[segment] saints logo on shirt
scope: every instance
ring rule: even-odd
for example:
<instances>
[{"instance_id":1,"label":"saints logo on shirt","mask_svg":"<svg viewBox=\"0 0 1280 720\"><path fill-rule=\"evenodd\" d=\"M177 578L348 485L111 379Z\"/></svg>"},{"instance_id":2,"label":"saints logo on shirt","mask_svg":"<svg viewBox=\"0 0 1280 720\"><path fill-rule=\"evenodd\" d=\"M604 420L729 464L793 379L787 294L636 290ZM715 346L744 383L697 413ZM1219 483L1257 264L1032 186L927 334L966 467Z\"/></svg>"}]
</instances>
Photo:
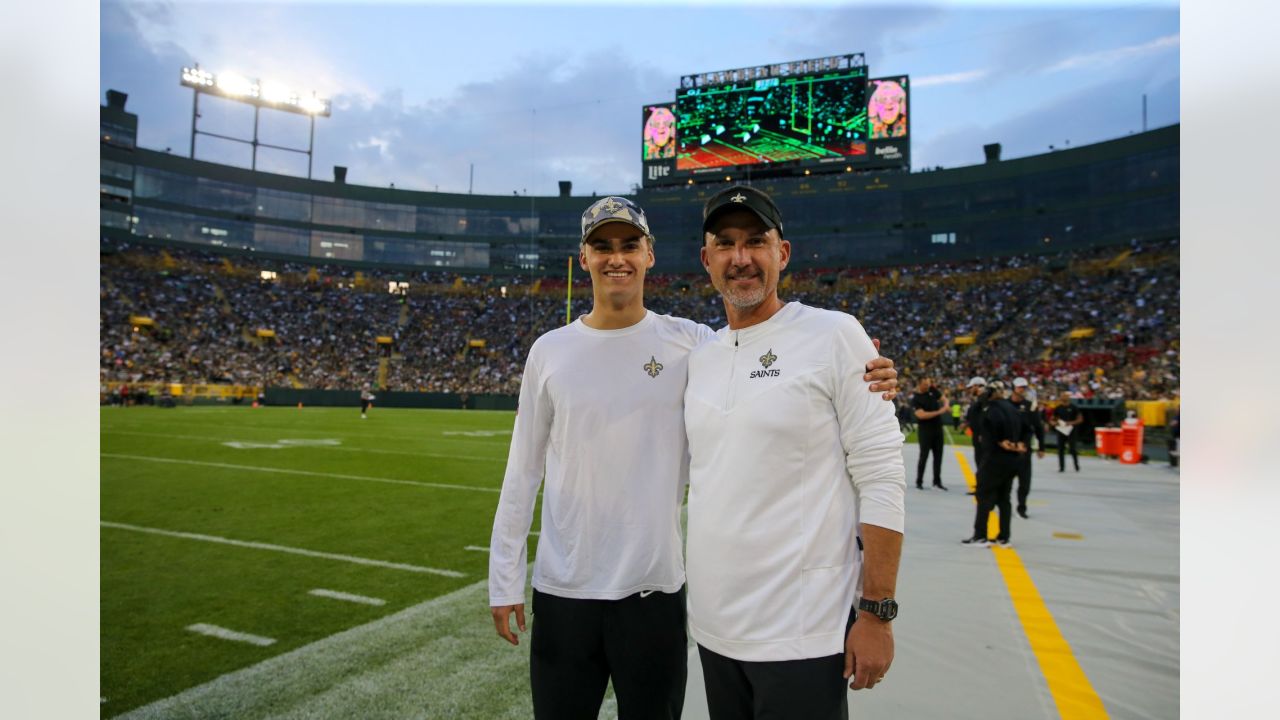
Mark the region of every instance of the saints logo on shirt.
<instances>
[{"instance_id":1,"label":"saints logo on shirt","mask_svg":"<svg viewBox=\"0 0 1280 720\"><path fill-rule=\"evenodd\" d=\"M664 366L657 361L655 357L651 355L651 360L642 367L651 378L656 378L662 370Z\"/></svg>"},{"instance_id":2,"label":"saints logo on shirt","mask_svg":"<svg viewBox=\"0 0 1280 720\"><path fill-rule=\"evenodd\" d=\"M751 371L749 378L779 377L781 372L780 369L769 369L779 358L769 349L766 353L758 358L764 369Z\"/></svg>"}]
</instances>

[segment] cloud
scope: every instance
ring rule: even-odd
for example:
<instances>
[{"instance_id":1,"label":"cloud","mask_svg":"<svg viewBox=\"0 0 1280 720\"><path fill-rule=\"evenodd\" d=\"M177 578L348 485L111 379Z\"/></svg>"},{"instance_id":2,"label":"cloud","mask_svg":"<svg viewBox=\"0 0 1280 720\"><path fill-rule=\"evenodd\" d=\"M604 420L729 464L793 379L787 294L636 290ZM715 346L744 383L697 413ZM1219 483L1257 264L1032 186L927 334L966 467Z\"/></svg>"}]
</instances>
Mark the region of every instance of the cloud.
<instances>
[{"instance_id":1,"label":"cloud","mask_svg":"<svg viewBox=\"0 0 1280 720\"><path fill-rule=\"evenodd\" d=\"M958 119L944 132L926 138L916 137L913 148L913 164L917 167L953 167L983 163L982 145L997 142L1002 144L1002 158L1009 159L1048 152L1050 144L1061 150L1067 140L1074 147L1121 137L1141 129L1141 100L1134 88L1146 85L1139 77L1097 83L1054 98L1031 110L999 122L986 124ZM1179 102L1179 80L1176 76L1150 86L1150 128L1178 122Z\"/></svg>"},{"instance_id":2,"label":"cloud","mask_svg":"<svg viewBox=\"0 0 1280 720\"><path fill-rule=\"evenodd\" d=\"M777 50L781 59L798 59L823 56L855 50L863 52L873 73L904 71L896 68L878 68L885 58L909 46L912 37L924 34L950 18L950 12L944 8L912 6L903 7L854 5L833 9L816 9L808 11L790 11L785 15L786 21L771 37L769 44Z\"/></svg>"},{"instance_id":3,"label":"cloud","mask_svg":"<svg viewBox=\"0 0 1280 720\"><path fill-rule=\"evenodd\" d=\"M915 88L971 82L985 78L989 73L987 69L976 70L938 75L923 76L912 80L912 87Z\"/></svg>"},{"instance_id":4,"label":"cloud","mask_svg":"<svg viewBox=\"0 0 1280 720\"><path fill-rule=\"evenodd\" d=\"M394 182L398 188L466 192L471 164L475 164L475 193L501 194L526 190L531 194L555 194L556 180L571 180L580 191L626 192L639 179L640 107L647 101L670 94L670 81L665 74L610 51L565 57L551 54L525 55L500 77L463 84L448 96L414 104L404 102L402 93L394 88L372 97L360 93L335 96L333 116L317 127L317 168L334 164L348 166L351 183L384 186Z\"/></svg>"},{"instance_id":5,"label":"cloud","mask_svg":"<svg viewBox=\"0 0 1280 720\"><path fill-rule=\"evenodd\" d=\"M1157 38L1148 42L1095 52L1071 56L1044 69L1046 73L1058 72L1083 67L1121 63L1139 57L1171 48L1178 48L1180 44L1180 33Z\"/></svg>"}]
</instances>

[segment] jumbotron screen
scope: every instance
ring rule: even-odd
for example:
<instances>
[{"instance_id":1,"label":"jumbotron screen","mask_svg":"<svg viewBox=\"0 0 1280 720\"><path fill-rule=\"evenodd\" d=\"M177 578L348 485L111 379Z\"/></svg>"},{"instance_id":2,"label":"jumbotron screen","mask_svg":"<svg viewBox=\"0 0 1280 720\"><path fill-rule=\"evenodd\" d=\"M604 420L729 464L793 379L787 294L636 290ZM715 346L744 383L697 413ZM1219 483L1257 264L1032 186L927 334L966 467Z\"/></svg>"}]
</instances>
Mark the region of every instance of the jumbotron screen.
<instances>
[{"instance_id":1,"label":"jumbotron screen","mask_svg":"<svg viewBox=\"0 0 1280 720\"><path fill-rule=\"evenodd\" d=\"M677 140L676 169L685 171L728 166L849 157L858 161L866 157L868 133L866 67L858 67L819 74L766 78L711 87L680 89L676 96Z\"/></svg>"}]
</instances>

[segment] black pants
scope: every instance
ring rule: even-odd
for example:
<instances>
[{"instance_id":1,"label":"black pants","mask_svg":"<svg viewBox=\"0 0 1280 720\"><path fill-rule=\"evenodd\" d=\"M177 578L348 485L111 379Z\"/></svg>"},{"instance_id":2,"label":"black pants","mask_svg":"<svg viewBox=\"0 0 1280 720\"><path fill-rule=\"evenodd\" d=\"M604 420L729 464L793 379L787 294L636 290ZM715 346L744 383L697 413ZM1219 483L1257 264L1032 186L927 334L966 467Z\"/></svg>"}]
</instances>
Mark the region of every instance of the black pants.
<instances>
[{"instance_id":1,"label":"black pants","mask_svg":"<svg viewBox=\"0 0 1280 720\"><path fill-rule=\"evenodd\" d=\"M979 438L975 435L972 440L974 451L974 459L975 465L973 469L976 476L980 471L985 458L986 449Z\"/></svg>"},{"instance_id":2,"label":"black pants","mask_svg":"<svg viewBox=\"0 0 1280 720\"><path fill-rule=\"evenodd\" d=\"M699 645L699 651L708 703L710 720L848 720L847 690L849 682L843 678L844 654L800 660L765 662L740 661L723 656ZM852 609L846 626L846 635L856 616Z\"/></svg>"},{"instance_id":3,"label":"black pants","mask_svg":"<svg viewBox=\"0 0 1280 720\"><path fill-rule=\"evenodd\" d=\"M933 485L941 485L941 470L943 446L943 434L940 426L934 426L921 424L918 431L919 453L916 482L917 486L922 486L928 456L931 452L933 456Z\"/></svg>"},{"instance_id":4,"label":"black pants","mask_svg":"<svg viewBox=\"0 0 1280 720\"><path fill-rule=\"evenodd\" d=\"M974 525L974 537L987 537L989 515L993 508L998 508L1000 513L1000 528L997 539L1009 540L1011 536L1011 520L1012 510L1010 497L1014 478L1017 473L1019 460L1016 454L994 448L983 464L978 474L976 495L977 507Z\"/></svg>"},{"instance_id":5,"label":"black pants","mask_svg":"<svg viewBox=\"0 0 1280 720\"><path fill-rule=\"evenodd\" d=\"M1025 512L1027 500L1031 488L1032 470L1032 455L1029 450L1027 453L1022 454L1017 473L1017 508Z\"/></svg>"},{"instance_id":6,"label":"black pants","mask_svg":"<svg viewBox=\"0 0 1280 720\"><path fill-rule=\"evenodd\" d=\"M612 678L620 720L677 720L681 717L687 679L687 644L684 588L678 592L637 594L618 600L592 600L570 599L534 591L530 670L535 719L544 720L597 719L608 682Z\"/></svg>"},{"instance_id":7,"label":"black pants","mask_svg":"<svg viewBox=\"0 0 1280 720\"><path fill-rule=\"evenodd\" d=\"M1068 447L1072 458L1075 470L1079 472L1079 466L1076 439L1078 432L1074 431L1067 436L1058 431L1054 430L1057 442L1057 449L1060 471L1065 471L1065 457L1064 453Z\"/></svg>"}]
</instances>

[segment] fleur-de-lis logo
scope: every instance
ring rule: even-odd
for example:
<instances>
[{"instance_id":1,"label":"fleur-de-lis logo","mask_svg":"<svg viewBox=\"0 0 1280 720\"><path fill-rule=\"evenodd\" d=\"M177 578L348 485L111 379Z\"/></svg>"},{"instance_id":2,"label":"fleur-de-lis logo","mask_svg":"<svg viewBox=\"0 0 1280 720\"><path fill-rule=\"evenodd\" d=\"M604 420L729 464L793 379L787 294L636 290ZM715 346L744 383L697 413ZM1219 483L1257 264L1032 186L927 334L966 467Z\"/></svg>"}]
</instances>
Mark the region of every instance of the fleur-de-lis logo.
<instances>
[{"instance_id":1,"label":"fleur-de-lis logo","mask_svg":"<svg viewBox=\"0 0 1280 720\"><path fill-rule=\"evenodd\" d=\"M611 198L602 205L602 209L611 214L615 213L625 206L615 198Z\"/></svg>"},{"instance_id":2,"label":"fleur-de-lis logo","mask_svg":"<svg viewBox=\"0 0 1280 720\"><path fill-rule=\"evenodd\" d=\"M651 378L656 378L662 370L664 366L660 362L656 361L655 357L651 355L651 360L642 367Z\"/></svg>"},{"instance_id":3,"label":"fleur-de-lis logo","mask_svg":"<svg viewBox=\"0 0 1280 720\"><path fill-rule=\"evenodd\" d=\"M765 354L760 356L759 360L763 367L767 369L778 359L771 349Z\"/></svg>"},{"instance_id":4,"label":"fleur-de-lis logo","mask_svg":"<svg viewBox=\"0 0 1280 720\"><path fill-rule=\"evenodd\" d=\"M739 193L729 199L736 203L740 203L745 202L746 198L743 194Z\"/></svg>"}]
</instances>

